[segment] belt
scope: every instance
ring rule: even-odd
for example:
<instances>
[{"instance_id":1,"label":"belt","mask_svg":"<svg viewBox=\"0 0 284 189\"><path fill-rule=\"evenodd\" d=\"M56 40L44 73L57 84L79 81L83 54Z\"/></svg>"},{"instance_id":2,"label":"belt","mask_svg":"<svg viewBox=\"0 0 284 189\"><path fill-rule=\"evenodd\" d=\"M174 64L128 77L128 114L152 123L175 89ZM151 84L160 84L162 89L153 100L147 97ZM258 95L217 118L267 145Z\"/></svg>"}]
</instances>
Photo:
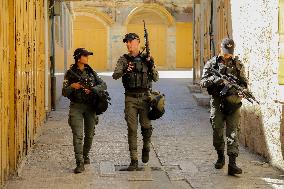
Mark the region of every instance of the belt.
<instances>
[{"instance_id":1,"label":"belt","mask_svg":"<svg viewBox=\"0 0 284 189\"><path fill-rule=\"evenodd\" d=\"M125 93L146 93L151 89L145 88L134 88L132 89L127 89L126 88Z\"/></svg>"},{"instance_id":2,"label":"belt","mask_svg":"<svg viewBox=\"0 0 284 189\"><path fill-rule=\"evenodd\" d=\"M134 98L138 98L143 97L147 95L147 93L125 93L126 96L129 96Z\"/></svg>"}]
</instances>

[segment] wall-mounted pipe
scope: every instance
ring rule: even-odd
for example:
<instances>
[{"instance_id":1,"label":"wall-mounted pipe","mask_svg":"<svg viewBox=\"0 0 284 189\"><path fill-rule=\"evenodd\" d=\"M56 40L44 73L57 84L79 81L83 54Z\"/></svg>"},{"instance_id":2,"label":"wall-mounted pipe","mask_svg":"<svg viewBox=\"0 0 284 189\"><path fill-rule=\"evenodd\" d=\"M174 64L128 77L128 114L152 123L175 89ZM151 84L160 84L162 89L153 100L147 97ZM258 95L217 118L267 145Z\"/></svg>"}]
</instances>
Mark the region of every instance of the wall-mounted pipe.
<instances>
[{"instance_id":1,"label":"wall-mounted pipe","mask_svg":"<svg viewBox=\"0 0 284 189\"><path fill-rule=\"evenodd\" d=\"M44 39L45 45L45 112L48 112L49 110L49 41L48 36L49 32L48 25L48 19L49 19L48 15L49 9L48 4L48 0L44 0L44 11L45 23L44 21L45 27L44 25L45 29Z\"/></svg>"},{"instance_id":2,"label":"wall-mounted pipe","mask_svg":"<svg viewBox=\"0 0 284 189\"><path fill-rule=\"evenodd\" d=\"M56 85L55 68L55 16L54 12L55 8L55 0L52 1L53 5L52 3L51 25L51 54L50 58L51 64L50 68L51 80L51 109L54 110L56 109Z\"/></svg>"},{"instance_id":3,"label":"wall-mounted pipe","mask_svg":"<svg viewBox=\"0 0 284 189\"><path fill-rule=\"evenodd\" d=\"M195 10L195 0L193 2L193 39L192 37L193 41L193 85L196 81L196 70L195 55L196 57L195 51L195 47L196 49L195 44L195 24L196 26L195 19L195 13L196 15Z\"/></svg>"}]
</instances>

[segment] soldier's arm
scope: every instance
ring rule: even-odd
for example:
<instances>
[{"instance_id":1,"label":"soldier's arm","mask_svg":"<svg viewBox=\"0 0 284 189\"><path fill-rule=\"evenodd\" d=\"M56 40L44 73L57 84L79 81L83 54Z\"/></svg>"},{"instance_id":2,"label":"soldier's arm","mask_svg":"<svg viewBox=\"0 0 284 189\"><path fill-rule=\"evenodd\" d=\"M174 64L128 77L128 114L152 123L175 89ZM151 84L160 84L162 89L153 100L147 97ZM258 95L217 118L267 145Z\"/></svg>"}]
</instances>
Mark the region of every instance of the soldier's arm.
<instances>
[{"instance_id":1,"label":"soldier's arm","mask_svg":"<svg viewBox=\"0 0 284 189\"><path fill-rule=\"evenodd\" d=\"M213 65L212 61L208 61L205 65L203 71L202 78L201 76L201 81L200 83L201 87L205 88L209 87L214 84L215 77L213 75L208 69L213 66Z\"/></svg>"},{"instance_id":2,"label":"soldier's arm","mask_svg":"<svg viewBox=\"0 0 284 189\"><path fill-rule=\"evenodd\" d=\"M239 61L238 63L240 68L239 71L240 69L240 78L239 78L241 83L240 84L241 86L247 88L248 84L248 80L245 74L245 69L243 64Z\"/></svg>"},{"instance_id":3,"label":"soldier's arm","mask_svg":"<svg viewBox=\"0 0 284 189\"><path fill-rule=\"evenodd\" d=\"M149 71L149 72L151 76L153 81L156 82L159 80L159 74L157 69L155 65L153 57L152 56L149 62L148 61L148 66L150 70Z\"/></svg>"},{"instance_id":4,"label":"soldier's arm","mask_svg":"<svg viewBox=\"0 0 284 189\"><path fill-rule=\"evenodd\" d=\"M103 91L107 89L107 86L105 82L99 77L97 73L95 73L96 84L94 88L93 86L93 91L95 92L99 91Z\"/></svg>"},{"instance_id":5,"label":"soldier's arm","mask_svg":"<svg viewBox=\"0 0 284 189\"><path fill-rule=\"evenodd\" d=\"M127 65L127 59L123 56L121 56L118 60L113 74L112 77L114 77L112 78L116 80L120 78L126 73Z\"/></svg>"},{"instance_id":6,"label":"soldier's arm","mask_svg":"<svg viewBox=\"0 0 284 189\"><path fill-rule=\"evenodd\" d=\"M70 78L70 74L68 70L64 76L63 86L62 90L62 94L64 97L68 97L72 94L75 89L71 87Z\"/></svg>"},{"instance_id":7,"label":"soldier's arm","mask_svg":"<svg viewBox=\"0 0 284 189\"><path fill-rule=\"evenodd\" d=\"M154 65L151 70L150 71L150 72L152 76L152 80L155 82L157 82L159 79L159 75L158 71Z\"/></svg>"}]
</instances>

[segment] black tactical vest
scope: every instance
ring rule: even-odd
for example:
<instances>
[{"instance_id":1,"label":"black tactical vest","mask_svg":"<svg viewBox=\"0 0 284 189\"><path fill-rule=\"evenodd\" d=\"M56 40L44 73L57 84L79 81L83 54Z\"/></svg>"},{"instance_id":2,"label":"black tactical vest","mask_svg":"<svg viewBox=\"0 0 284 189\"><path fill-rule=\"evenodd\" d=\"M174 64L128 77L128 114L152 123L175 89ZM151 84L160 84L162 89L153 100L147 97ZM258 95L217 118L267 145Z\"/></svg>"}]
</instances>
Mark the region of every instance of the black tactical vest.
<instances>
[{"instance_id":1,"label":"black tactical vest","mask_svg":"<svg viewBox=\"0 0 284 189\"><path fill-rule=\"evenodd\" d=\"M135 89L139 88L143 89L147 89L151 88L152 84L151 80L149 77L148 71L148 67L144 62L143 57L140 56L140 55L136 57L131 57L128 55L124 55L128 62L132 62L133 66L134 64L134 69L130 72L128 72L122 77L122 81L125 89Z\"/></svg>"},{"instance_id":2,"label":"black tactical vest","mask_svg":"<svg viewBox=\"0 0 284 189\"><path fill-rule=\"evenodd\" d=\"M89 94L86 94L83 88L76 90L71 94L70 99L72 102L83 103L87 104L92 103L94 97L93 93ZM82 77L87 78L94 84L95 87L96 83L96 80L95 75L93 70L89 65L85 65L85 67L84 72L83 72L79 70L77 65L75 63L73 66L72 64L70 69L78 75ZM69 82L70 83L75 83L80 82L79 79L70 73Z\"/></svg>"},{"instance_id":3,"label":"black tactical vest","mask_svg":"<svg viewBox=\"0 0 284 189\"><path fill-rule=\"evenodd\" d=\"M236 63L238 61L238 57L236 57L229 62L228 65L221 64L221 57L216 56L215 58L214 56L213 68L217 70L222 74L231 74L237 77L238 79L240 76L240 70L237 68ZM220 92L223 89L224 85L218 86L214 84L214 85L211 86L207 88L208 94L211 95L215 96L219 96ZM237 83L240 84L245 84L243 83Z\"/></svg>"}]
</instances>

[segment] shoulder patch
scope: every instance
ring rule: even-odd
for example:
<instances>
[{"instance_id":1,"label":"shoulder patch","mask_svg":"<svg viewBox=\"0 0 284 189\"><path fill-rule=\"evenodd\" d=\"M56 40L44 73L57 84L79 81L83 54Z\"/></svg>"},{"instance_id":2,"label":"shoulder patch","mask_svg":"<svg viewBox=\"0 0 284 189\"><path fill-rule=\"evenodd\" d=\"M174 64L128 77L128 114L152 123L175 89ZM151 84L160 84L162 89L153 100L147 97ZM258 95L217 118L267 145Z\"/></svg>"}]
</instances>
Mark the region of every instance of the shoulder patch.
<instances>
[{"instance_id":1,"label":"shoulder patch","mask_svg":"<svg viewBox=\"0 0 284 189\"><path fill-rule=\"evenodd\" d=\"M124 55L122 56L118 59L118 62L124 62L122 63L126 62L127 64L127 57L125 57ZM127 56L127 55L126 54L126 56Z\"/></svg>"}]
</instances>

